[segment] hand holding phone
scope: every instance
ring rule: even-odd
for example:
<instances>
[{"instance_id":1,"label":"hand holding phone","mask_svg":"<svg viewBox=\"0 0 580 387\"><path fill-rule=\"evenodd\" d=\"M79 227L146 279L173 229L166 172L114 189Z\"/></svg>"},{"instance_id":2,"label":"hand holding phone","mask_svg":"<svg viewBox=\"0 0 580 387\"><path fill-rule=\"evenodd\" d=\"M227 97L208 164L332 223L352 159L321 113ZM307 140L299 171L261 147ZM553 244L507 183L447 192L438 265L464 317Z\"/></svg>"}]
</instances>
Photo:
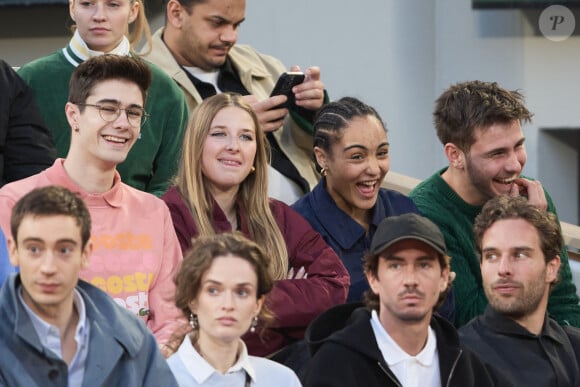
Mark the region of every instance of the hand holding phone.
<instances>
[{"instance_id":1,"label":"hand holding phone","mask_svg":"<svg viewBox=\"0 0 580 387\"><path fill-rule=\"evenodd\" d=\"M279 77L275 86L270 95L272 97L278 95L286 95L287 99L286 103L285 103L274 108L279 108L283 107L288 108L295 104L295 99L293 91L292 93L292 88L302 83L305 78L305 74L302 72L284 72Z\"/></svg>"}]
</instances>

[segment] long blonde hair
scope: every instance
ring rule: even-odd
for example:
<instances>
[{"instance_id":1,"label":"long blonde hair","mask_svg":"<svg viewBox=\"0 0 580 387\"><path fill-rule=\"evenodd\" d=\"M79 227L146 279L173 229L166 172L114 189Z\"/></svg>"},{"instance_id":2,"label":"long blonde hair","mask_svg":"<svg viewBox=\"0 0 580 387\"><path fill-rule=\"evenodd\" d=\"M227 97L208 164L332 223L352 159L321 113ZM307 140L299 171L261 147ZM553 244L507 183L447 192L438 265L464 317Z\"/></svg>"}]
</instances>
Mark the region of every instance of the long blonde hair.
<instances>
[{"instance_id":1,"label":"long blonde hair","mask_svg":"<svg viewBox=\"0 0 580 387\"><path fill-rule=\"evenodd\" d=\"M207 180L202 172L201 163L203 148L213 120L219 111L227 107L237 107L247 112L253 120L256 130L256 152L254 164L255 171L249 174L240 185L238 196L246 210L247 222L250 236L266 253L272 259L271 272L274 279L285 279L288 271L288 254L285 242L269 206L269 200L267 191L268 183L268 167L269 145L256 115L251 106L244 102L241 95L233 93L221 93L205 100L194 111L184 136L181 160L175 182L178 190L187 204L198 227L200 236L215 235L215 230L212 225L213 201L207 187Z\"/></svg>"},{"instance_id":2,"label":"long blonde hair","mask_svg":"<svg viewBox=\"0 0 580 387\"><path fill-rule=\"evenodd\" d=\"M145 55L151 51L152 43L152 36L150 26L147 19L145 9L145 1L131 0L132 5L135 1L139 1L139 11L137 17L133 23L129 27L129 34L128 38L133 52L137 46L144 38L145 40L143 47L147 47L147 52L142 53L139 55Z\"/></svg>"}]
</instances>

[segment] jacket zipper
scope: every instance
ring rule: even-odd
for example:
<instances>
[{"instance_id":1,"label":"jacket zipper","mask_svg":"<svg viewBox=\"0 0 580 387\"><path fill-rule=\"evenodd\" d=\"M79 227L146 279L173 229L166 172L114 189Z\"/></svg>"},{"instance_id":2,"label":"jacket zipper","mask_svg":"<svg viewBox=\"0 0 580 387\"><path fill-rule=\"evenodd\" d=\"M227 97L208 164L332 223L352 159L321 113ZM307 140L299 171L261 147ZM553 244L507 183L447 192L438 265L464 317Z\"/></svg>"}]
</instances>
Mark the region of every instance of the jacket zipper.
<instances>
[{"instance_id":1,"label":"jacket zipper","mask_svg":"<svg viewBox=\"0 0 580 387\"><path fill-rule=\"evenodd\" d=\"M461 348L453 364L451 369L447 380L446 387L449 387L451 382L451 379L460 357L462 354L463 350Z\"/></svg>"},{"instance_id":2,"label":"jacket zipper","mask_svg":"<svg viewBox=\"0 0 580 387\"><path fill-rule=\"evenodd\" d=\"M402 386L399 381L395 378L386 370L385 369L382 364L381 364L379 360L377 363L381 370L394 382L397 386L402 387Z\"/></svg>"}]
</instances>

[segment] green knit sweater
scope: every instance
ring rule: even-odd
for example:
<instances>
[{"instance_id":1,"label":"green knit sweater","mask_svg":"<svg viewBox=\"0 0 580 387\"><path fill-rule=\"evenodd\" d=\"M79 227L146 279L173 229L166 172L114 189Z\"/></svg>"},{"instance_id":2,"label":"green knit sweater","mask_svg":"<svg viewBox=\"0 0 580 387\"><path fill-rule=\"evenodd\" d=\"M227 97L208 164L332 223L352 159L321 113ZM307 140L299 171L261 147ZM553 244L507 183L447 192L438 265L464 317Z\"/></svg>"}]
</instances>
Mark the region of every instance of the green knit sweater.
<instances>
[{"instance_id":1,"label":"green knit sweater","mask_svg":"<svg viewBox=\"0 0 580 387\"><path fill-rule=\"evenodd\" d=\"M151 115L141 128L141 136L135 143L124 162L117 166L123 182L138 189L160 196L166 191L177 169L177 164L181 152L182 138L188 119L188 110L183 93L172 80L158 67L147 62L152 72L152 82L148 92L145 109ZM35 60L20 68L18 73L34 91L38 105L46 124L52 132L56 145L58 157L66 157L70 144L71 130L66 118L64 110L68 97L69 80L75 67L64 55L65 48L47 56Z\"/></svg>"},{"instance_id":2,"label":"green knit sweater","mask_svg":"<svg viewBox=\"0 0 580 387\"><path fill-rule=\"evenodd\" d=\"M409 195L424 216L430 219L439 226L444 235L448 253L451 257L451 268L457 275L453 285L455 290L456 304L456 323L458 327L465 324L474 317L483 313L487 304L487 300L483 289L479 258L475 244L473 233L473 225L476 217L480 212L483 206L474 206L467 203L460 198L442 178L441 174L447 169L442 169L418 185ZM549 315L560 323L580 327L580 310L579 301L571 275L566 248L564 248L561 255L560 283L552 289L549 299L548 309ZM556 215L556 210L549 194L545 191L548 204L548 210Z\"/></svg>"}]
</instances>

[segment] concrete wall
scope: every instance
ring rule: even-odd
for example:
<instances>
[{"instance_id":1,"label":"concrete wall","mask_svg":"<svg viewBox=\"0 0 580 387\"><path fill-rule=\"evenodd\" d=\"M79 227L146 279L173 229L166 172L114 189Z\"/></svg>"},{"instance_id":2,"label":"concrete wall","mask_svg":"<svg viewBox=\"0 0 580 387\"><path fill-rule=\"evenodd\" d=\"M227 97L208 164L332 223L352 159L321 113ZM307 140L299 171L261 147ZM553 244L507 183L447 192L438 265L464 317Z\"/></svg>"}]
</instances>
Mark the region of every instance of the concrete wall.
<instances>
[{"instance_id":1,"label":"concrete wall","mask_svg":"<svg viewBox=\"0 0 580 387\"><path fill-rule=\"evenodd\" d=\"M524 173L541 179L552 195L562 220L578 224L578 147L550 134L550 128L580 128L580 117L576 107L577 87L580 83L580 37L574 36L562 42L553 42L544 38L538 31L537 23L540 10L473 10L469 0L367 0L359 2L340 0L296 0L289 2L266 0L247 0L247 20L241 27L240 42L251 44L262 51L278 57L289 66L295 64L302 66L320 65L323 78L332 99L347 95L358 96L377 108L387 123L392 150L392 170L422 179L447 163L433 129L431 115L434 99L452 83L468 79L494 80L511 89L521 89L526 96L529 108L535 113L534 122L525 128L528 159ZM65 27L68 13L65 7L54 10L26 10L26 18L18 17L23 10L9 11L0 8L0 55L15 66L63 46L69 38ZM152 25L158 26L162 24L158 3L149 4ZM28 20L25 27L16 20Z\"/></svg>"}]
</instances>

